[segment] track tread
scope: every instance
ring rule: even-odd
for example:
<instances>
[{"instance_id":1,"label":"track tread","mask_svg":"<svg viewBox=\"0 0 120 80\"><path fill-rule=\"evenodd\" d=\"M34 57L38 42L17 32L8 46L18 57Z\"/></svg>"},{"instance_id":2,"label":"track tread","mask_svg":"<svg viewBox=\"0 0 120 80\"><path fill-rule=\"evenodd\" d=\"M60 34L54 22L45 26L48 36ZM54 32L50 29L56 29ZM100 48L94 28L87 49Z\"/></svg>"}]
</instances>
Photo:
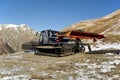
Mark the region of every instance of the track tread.
<instances>
[{"instance_id":1,"label":"track tread","mask_svg":"<svg viewBox=\"0 0 120 80\"><path fill-rule=\"evenodd\" d=\"M120 54L120 50L96 50L94 51L86 52L86 54L100 54L111 53Z\"/></svg>"}]
</instances>

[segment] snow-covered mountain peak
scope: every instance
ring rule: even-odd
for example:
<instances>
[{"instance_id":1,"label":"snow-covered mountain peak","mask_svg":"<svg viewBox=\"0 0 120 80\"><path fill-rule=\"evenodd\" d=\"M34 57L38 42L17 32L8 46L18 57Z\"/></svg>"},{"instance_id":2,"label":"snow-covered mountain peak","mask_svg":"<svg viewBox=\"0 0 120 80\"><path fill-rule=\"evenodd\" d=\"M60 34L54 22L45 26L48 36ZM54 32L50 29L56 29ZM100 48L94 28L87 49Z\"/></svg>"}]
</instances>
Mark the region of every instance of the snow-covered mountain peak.
<instances>
[{"instance_id":1,"label":"snow-covered mountain peak","mask_svg":"<svg viewBox=\"0 0 120 80\"><path fill-rule=\"evenodd\" d=\"M0 30L5 29L13 29L18 30L16 29L26 30L30 29L28 25L24 24L17 25L13 24L0 24Z\"/></svg>"},{"instance_id":2,"label":"snow-covered mountain peak","mask_svg":"<svg viewBox=\"0 0 120 80\"><path fill-rule=\"evenodd\" d=\"M25 24L22 24L18 26L21 27L22 30L29 30L31 28L29 26Z\"/></svg>"},{"instance_id":3,"label":"snow-covered mountain peak","mask_svg":"<svg viewBox=\"0 0 120 80\"><path fill-rule=\"evenodd\" d=\"M5 28L17 27L17 25L13 24L4 24L2 25L1 23L0 27Z\"/></svg>"},{"instance_id":4,"label":"snow-covered mountain peak","mask_svg":"<svg viewBox=\"0 0 120 80\"><path fill-rule=\"evenodd\" d=\"M6 53L11 51L14 52L18 51L22 51L21 47L23 43L30 42L33 38L35 35L34 29L33 31L28 25L24 24L17 25L13 24L1 24L0 27L0 32L1 34L0 38L1 42L0 40L0 46L5 45L2 47L0 47L0 51L1 51L5 50L6 52ZM9 47L5 47L8 45ZM10 49L8 48L10 47Z\"/></svg>"}]
</instances>

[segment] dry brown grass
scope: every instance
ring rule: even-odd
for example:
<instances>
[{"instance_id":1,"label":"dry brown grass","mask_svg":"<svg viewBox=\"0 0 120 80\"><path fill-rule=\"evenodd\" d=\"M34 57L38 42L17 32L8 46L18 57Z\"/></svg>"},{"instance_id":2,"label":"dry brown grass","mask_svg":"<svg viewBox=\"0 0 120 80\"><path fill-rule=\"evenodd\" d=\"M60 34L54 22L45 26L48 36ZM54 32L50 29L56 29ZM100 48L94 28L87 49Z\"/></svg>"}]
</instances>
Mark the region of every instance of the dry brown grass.
<instances>
[{"instance_id":1,"label":"dry brown grass","mask_svg":"<svg viewBox=\"0 0 120 80\"><path fill-rule=\"evenodd\" d=\"M108 35L103 41L103 42L114 43L119 43L120 42L120 38L119 35Z\"/></svg>"},{"instance_id":2,"label":"dry brown grass","mask_svg":"<svg viewBox=\"0 0 120 80\"><path fill-rule=\"evenodd\" d=\"M2 55L5 57L4 60L0 61L0 69L2 69L3 68L8 70L9 71L14 70L11 74L0 74L1 77L8 76L24 74L30 75L31 80L32 79L45 80L49 80L53 79L58 80L62 79L64 80L68 80L70 76L74 78L75 79L81 75L81 77L86 76L90 76L90 78L98 79L97 78L97 76L91 74L90 72L93 70L95 70L97 74L105 76L110 76L110 74L114 75L118 75L119 73L118 74L117 69L119 72L120 68L120 65L116 65L115 64L116 68L110 69L114 72L105 72L107 73L99 72L101 68L88 68L90 64L91 65L95 64L97 65L101 65L102 62L106 62L113 61L115 55L96 54L85 54L83 53L70 56L62 57L53 57L47 56L35 55L31 53L30 54L26 53L27 54L23 54L19 55L20 54L14 55L10 55L13 56L22 56L22 58L13 60L9 58L7 58L7 56ZM77 70L82 70L80 71L83 73L79 74L75 72ZM74 65L77 63L80 64L84 64L80 66L78 66ZM19 69L16 72L15 68ZM117 56L119 56L118 54ZM110 58L107 58L108 57Z\"/></svg>"},{"instance_id":3,"label":"dry brown grass","mask_svg":"<svg viewBox=\"0 0 120 80\"><path fill-rule=\"evenodd\" d=\"M113 26L118 27L120 26L119 24L117 23L119 23L120 19L120 13L118 13L109 18L100 18L98 19L85 21L74 24L64 29L63 30L63 31L74 30L78 29L82 29L86 32L99 33L101 33L111 28L111 30L108 30L110 31L103 34L106 35L107 35L105 40L103 41L106 42L111 42L109 41L114 42L115 42L115 43L120 41L120 40L119 36L113 35L115 34L111 35L109 35L107 34L113 31L117 31L120 32L120 28L119 28L116 30L112 28ZM95 24L93 25L86 25L88 24ZM117 24L119 25L115 26ZM118 12L120 12L119 10Z\"/></svg>"}]
</instances>

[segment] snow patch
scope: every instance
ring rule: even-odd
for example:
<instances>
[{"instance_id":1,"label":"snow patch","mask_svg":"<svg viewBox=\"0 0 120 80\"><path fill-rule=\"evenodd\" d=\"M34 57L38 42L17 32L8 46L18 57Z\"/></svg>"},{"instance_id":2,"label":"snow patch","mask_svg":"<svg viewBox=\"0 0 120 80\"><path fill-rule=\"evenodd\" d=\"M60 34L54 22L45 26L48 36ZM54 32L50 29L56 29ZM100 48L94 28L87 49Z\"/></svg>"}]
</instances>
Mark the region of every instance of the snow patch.
<instances>
[{"instance_id":1,"label":"snow patch","mask_svg":"<svg viewBox=\"0 0 120 80\"><path fill-rule=\"evenodd\" d=\"M62 71L55 71L62 74L67 74L67 72L60 70Z\"/></svg>"},{"instance_id":2,"label":"snow patch","mask_svg":"<svg viewBox=\"0 0 120 80\"><path fill-rule=\"evenodd\" d=\"M0 32L2 29L2 27L0 27Z\"/></svg>"},{"instance_id":3,"label":"snow patch","mask_svg":"<svg viewBox=\"0 0 120 80\"><path fill-rule=\"evenodd\" d=\"M114 55L114 53L107 53L104 55Z\"/></svg>"},{"instance_id":4,"label":"snow patch","mask_svg":"<svg viewBox=\"0 0 120 80\"><path fill-rule=\"evenodd\" d=\"M1 80L30 80L30 76L28 75L24 75L26 74L22 75L18 75L14 76L9 76L1 78L0 79Z\"/></svg>"},{"instance_id":5,"label":"snow patch","mask_svg":"<svg viewBox=\"0 0 120 80\"><path fill-rule=\"evenodd\" d=\"M9 69L6 68L0 68L0 74L11 74L11 72L7 70Z\"/></svg>"},{"instance_id":6,"label":"snow patch","mask_svg":"<svg viewBox=\"0 0 120 80\"><path fill-rule=\"evenodd\" d=\"M14 67L9 71L13 72L17 72L22 70L24 68L22 66L18 67L19 66L16 66Z\"/></svg>"},{"instance_id":7,"label":"snow patch","mask_svg":"<svg viewBox=\"0 0 120 80\"><path fill-rule=\"evenodd\" d=\"M59 64L66 63L68 62L64 61L61 61L63 62L55 62Z\"/></svg>"},{"instance_id":8,"label":"snow patch","mask_svg":"<svg viewBox=\"0 0 120 80\"><path fill-rule=\"evenodd\" d=\"M11 60L16 59L22 59L24 58L20 55L9 55L4 58L9 59L13 59Z\"/></svg>"},{"instance_id":9,"label":"snow patch","mask_svg":"<svg viewBox=\"0 0 120 80\"><path fill-rule=\"evenodd\" d=\"M108 43L106 44L98 44L95 46L91 45L93 51L94 50L99 50L112 49L120 49L120 44L118 43Z\"/></svg>"},{"instance_id":10,"label":"snow patch","mask_svg":"<svg viewBox=\"0 0 120 80\"><path fill-rule=\"evenodd\" d=\"M19 25L21 26L21 30L26 31L24 30L29 30L30 28L25 24L21 24L23 25Z\"/></svg>"},{"instance_id":11,"label":"snow patch","mask_svg":"<svg viewBox=\"0 0 120 80\"><path fill-rule=\"evenodd\" d=\"M0 25L0 30L5 29L6 29L10 28L11 30L16 29L14 30L18 30L18 28L22 28L20 29L25 30L31 29L25 24L18 25L12 24L2 24L4 25Z\"/></svg>"},{"instance_id":12,"label":"snow patch","mask_svg":"<svg viewBox=\"0 0 120 80\"><path fill-rule=\"evenodd\" d=\"M108 34L119 35L120 35L120 31L116 31L112 32L108 33Z\"/></svg>"},{"instance_id":13,"label":"snow patch","mask_svg":"<svg viewBox=\"0 0 120 80\"><path fill-rule=\"evenodd\" d=\"M108 34L116 35L120 35L120 31L119 30L120 26L120 22L117 23L111 27L102 32L101 34L110 35Z\"/></svg>"},{"instance_id":14,"label":"snow patch","mask_svg":"<svg viewBox=\"0 0 120 80\"><path fill-rule=\"evenodd\" d=\"M3 26L6 28L14 28L19 27L17 25L13 24L4 24Z\"/></svg>"},{"instance_id":15,"label":"snow patch","mask_svg":"<svg viewBox=\"0 0 120 80\"><path fill-rule=\"evenodd\" d=\"M99 68L100 70L100 72L110 72L111 70L111 68L116 68L115 65L112 64L118 64L116 65L120 64L120 60L115 60L117 61L105 62L101 62L101 64L91 63L93 64L89 63L75 63L75 66L83 66L88 68L91 69Z\"/></svg>"},{"instance_id":16,"label":"snow patch","mask_svg":"<svg viewBox=\"0 0 120 80\"><path fill-rule=\"evenodd\" d=\"M120 64L120 60L113 60L115 61L110 61L109 64L119 65Z\"/></svg>"},{"instance_id":17,"label":"snow patch","mask_svg":"<svg viewBox=\"0 0 120 80\"><path fill-rule=\"evenodd\" d=\"M43 77L48 75L50 74L44 71L40 72L40 73Z\"/></svg>"},{"instance_id":18,"label":"snow patch","mask_svg":"<svg viewBox=\"0 0 120 80\"><path fill-rule=\"evenodd\" d=\"M109 62L101 62L100 64L94 63L75 63L75 65L77 68L76 67L75 72L78 76L75 80L99 80L99 79L102 80L107 80L118 79L119 77L118 76L120 75L114 75L115 77L114 78L112 77L100 75L99 72L102 73L104 73L111 72L113 68L117 68L115 67L117 66L113 65L115 63L120 64L119 60L116 60L114 63L114 60L112 64L111 62L113 61ZM69 80L74 80L71 76L70 75ZM88 69L90 70L86 70L86 68Z\"/></svg>"}]
</instances>

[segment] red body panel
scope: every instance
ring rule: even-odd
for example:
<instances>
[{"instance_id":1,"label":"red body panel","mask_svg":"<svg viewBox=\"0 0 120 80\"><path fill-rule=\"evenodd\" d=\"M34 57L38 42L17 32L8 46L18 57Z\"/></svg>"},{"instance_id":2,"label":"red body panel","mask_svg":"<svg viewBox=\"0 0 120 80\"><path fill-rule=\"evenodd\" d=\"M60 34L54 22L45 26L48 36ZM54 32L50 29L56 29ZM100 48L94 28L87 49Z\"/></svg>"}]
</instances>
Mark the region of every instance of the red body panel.
<instances>
[{"instance_id":1,"label":"red body panel","mask_svg":"<svg viewBox=\"0 0 120 80\"><path fill-rule=\"evenodd\" d=\"M71 31L70 35L67 37L80 38L88 38L86 39L90 38L94 39L95 38L100 39L105 38L104 35L97 34L93 33L81 32L75 31Z\"/></svg>"},{"instance_id":2,"label":"red body panel","mask_svg":"<svg viewBox=\"0 0 120 80\"><path fill-rule=\"evenodd\" d=\"M66 32L63 34L59 36L59 38L68 37L69 38L73 38L78 39L76 38L85 39L93 39L93 40L95 43L96 39L100 39L105 38L104 35L102 35L94 33L89 33L81 31L70 31Z\"/></svg>"}]
</instances>

